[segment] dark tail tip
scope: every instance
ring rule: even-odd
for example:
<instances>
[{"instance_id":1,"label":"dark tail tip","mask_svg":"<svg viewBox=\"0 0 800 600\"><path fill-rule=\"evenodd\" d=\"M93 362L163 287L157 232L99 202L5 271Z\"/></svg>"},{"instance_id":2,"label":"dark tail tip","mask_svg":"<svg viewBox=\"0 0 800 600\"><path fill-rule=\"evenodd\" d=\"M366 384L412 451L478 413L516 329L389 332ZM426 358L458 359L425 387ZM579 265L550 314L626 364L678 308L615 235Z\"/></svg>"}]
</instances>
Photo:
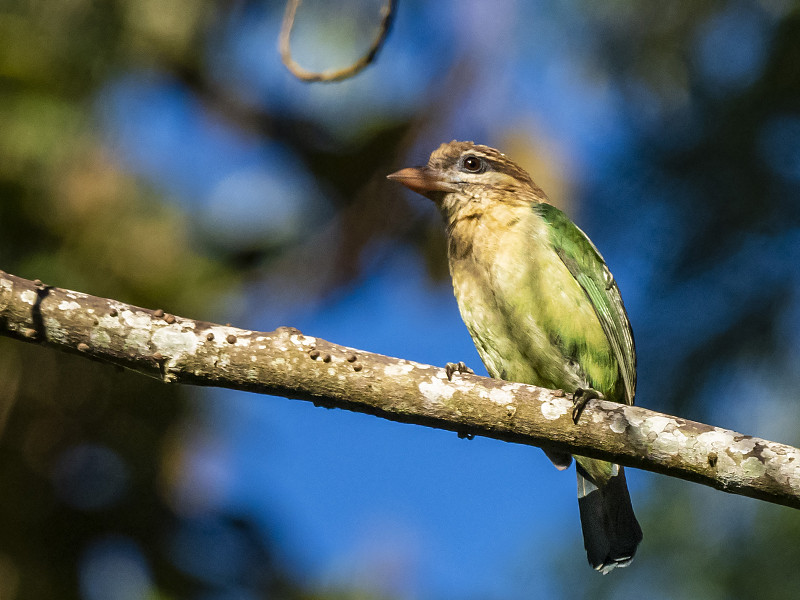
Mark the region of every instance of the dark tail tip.
<instances>
[{"instance_id":1,"label":"dark tail tip","mask_svg":"<svg viewBox=\"0 0 800 600\"><path fill-rule=\"evenodd\" d=\"M637 548L643 537L641 528L634 514L623 470L620 466L617 475L613 476L602 486L596 486L584 469L577 464L579 497L578 502L585 546L589 562L593 568L605 574L617 567L627 566L632 560Z\"/></svg>"}]
</instances>

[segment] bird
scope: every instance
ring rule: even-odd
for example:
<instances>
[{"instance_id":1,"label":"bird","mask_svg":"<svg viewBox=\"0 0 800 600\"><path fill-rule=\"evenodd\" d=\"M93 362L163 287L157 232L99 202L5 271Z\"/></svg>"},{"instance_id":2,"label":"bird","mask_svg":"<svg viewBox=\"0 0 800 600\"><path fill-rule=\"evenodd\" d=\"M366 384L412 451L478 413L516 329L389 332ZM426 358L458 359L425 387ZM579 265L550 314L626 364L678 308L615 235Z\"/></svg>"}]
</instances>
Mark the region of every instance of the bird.
<instances>
[{"instance_id":1,"label":"bird","mask_svg":"<svg viewBox=\"0 0 800 600\"><path fill-rule=\"evenodd\" d=\"M632 329L616 282L596 246L562 211L552 205L527 172L496 149L471 142L454 140L435 149L425 166L405 168L386 176L435 202L445 222L449 270L460 313L488 373L495 378L571 392L574 400L573 419L577 422L587 401L597 398L633 405L636 387L636 355ZM590 565L603 574L630 564L644 535L635 516L622 465L575 455L578 486L578 503L585 548ZM560 471L571 466L571 454L544 449L547 456ZM468 370L464 363L447 363L447 375Z\"/></svg>"}]
</instances>

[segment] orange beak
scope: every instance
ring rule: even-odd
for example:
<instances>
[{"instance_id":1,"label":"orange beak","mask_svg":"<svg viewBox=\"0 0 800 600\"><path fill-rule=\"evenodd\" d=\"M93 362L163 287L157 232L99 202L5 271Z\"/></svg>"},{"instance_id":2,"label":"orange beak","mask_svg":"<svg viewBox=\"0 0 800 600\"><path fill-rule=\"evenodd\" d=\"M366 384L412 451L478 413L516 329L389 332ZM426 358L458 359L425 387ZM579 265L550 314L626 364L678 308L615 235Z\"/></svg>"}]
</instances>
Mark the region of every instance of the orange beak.
<instances>
[{"instance_id":1,"label":"orange beak","mask_svg":"<svg viewBox=\"0 0 800 600\"><path fill-rule=\"evenodd\" d=\"M388 179L399 182L413 191L423 195L427 195L431 192L454 192L458 189L454 182L449 181L438 172L430 167L425 166L423 167L414 167L402 169L387 176Z\"/></svg>"}]
</instances>

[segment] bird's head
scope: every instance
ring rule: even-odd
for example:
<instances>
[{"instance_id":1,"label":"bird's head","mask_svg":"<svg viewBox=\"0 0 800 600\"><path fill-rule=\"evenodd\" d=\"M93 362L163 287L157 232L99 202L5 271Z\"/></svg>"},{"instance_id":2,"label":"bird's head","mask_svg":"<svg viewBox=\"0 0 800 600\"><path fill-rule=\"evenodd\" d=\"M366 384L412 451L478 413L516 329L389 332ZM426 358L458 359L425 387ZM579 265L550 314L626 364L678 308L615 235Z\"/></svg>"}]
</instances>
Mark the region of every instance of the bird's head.
<instances>
[{"instance_id":1,"label":"bird's head","mask_svg":"<svg viewBox=\"0 0 800 600\"><path fill-rule=\"evenodd\" d=\"M432 153L426 166L406 168L388 175L389 179L396 181L432 200L447 214L457 212L466 205L475 203L484 207L494 202L519 204L546 201L544 194L533 182L527 172L494 148L469 142L452 141L442 145Z\"/></svg>"}]
</instances>

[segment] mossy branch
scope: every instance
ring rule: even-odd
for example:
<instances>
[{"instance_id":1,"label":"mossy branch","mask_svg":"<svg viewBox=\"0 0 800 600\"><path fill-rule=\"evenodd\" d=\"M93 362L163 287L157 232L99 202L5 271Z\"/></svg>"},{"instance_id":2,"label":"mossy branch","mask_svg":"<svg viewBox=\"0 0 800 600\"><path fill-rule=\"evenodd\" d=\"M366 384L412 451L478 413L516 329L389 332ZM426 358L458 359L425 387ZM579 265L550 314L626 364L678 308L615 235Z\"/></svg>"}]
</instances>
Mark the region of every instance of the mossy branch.
<instances>
[{"instance_id":1,"label":"mossy branch","mask_svg":"<svg viewBox=\"0 0 800 600\"><path fill-rule=\"evenodd\" d=\"M590 401L577 426L571 420L572 401L562 392L459 373L449 382L443 368L343 347L284 326L272 332L257 332L190 319L26 280L0 271L0 334L128 368L171 384L179 383L223 387L311 401L319 405L372 414L390 420L450 430L466 436L475 435L589 456L684 479L730 492L800 509L800 449L637 407L599 401Z\"/></svg>"}]
</instances>

